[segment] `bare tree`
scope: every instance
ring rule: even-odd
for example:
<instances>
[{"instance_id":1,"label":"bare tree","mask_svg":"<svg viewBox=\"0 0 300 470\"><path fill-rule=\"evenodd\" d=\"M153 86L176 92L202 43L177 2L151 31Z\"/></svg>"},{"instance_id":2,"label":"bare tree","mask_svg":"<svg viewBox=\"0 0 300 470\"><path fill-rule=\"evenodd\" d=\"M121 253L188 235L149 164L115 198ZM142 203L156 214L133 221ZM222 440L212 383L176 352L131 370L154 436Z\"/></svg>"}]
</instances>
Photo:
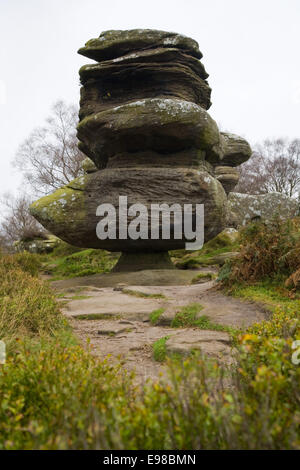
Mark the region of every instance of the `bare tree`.
<instances>
[{"instance_id":1,"label":"bare tree","mask_svg":"<svg viewBox=\"0 0 300 470\"><path fill-rule=\"evenodd\" d=\"M261 144L256 144L252 158L239 167L241 176L235 191L244 193L255 194L263 194L271 192L277 192L282 193L290 197L295 197L299 196L300 188L300 139L289 140L285 139L277 139L271 140L267 139Z\"/></svg>"},{"instance_id":2,"label":"bare tree","mask_svg":"<svg viewBox=\"0 0 300 470\"><path fill-rule=\"evenodd\" d=\"M32 201L27 195L23 195L15 197L8 193L2 197L0 201L2 212L2 218L0 228L0 238L5 246L11 246L15 241L20 240L33 239L31 238L40 237L44 238L45 234L45 230L29 212L29 206Z\"/></svg>"},{"instance_id":3,"label":"bare tree","mask_svg":"<svg viewBox=\"0 0 300 470\"><path fill-rule=\"evenodd\" d=\"M46 120L45 126L36 128L22 144L19 148L15 159L14 164L24 175L32 190L37 194L47 194L71 181L82 173L81 166L81 162L86 156L77 148L76 128L78 117L78 111L75 106L66 104L62 101L58 101L52 108L52 113Z\"/></svg>"}]
</instances>

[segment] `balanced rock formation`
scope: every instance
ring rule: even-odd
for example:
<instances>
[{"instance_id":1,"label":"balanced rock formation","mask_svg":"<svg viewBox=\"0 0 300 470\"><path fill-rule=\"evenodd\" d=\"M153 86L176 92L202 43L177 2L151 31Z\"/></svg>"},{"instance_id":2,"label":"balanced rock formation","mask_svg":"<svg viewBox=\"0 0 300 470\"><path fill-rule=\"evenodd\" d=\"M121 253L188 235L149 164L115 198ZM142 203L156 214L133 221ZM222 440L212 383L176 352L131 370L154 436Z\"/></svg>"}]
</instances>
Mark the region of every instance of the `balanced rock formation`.
<instances>
[{"instance_id":1,"label":"balanced rock formation","mask_svg":"<svg viewBox=\"0 0 300 470\"><path fill-rule=\"evenodd\" d=\"M83 247L103 248L113 251L149 253L164 252L173 249L184 248L186 240L174 238L164 239L161 235L156 239L98 239L96 232L96 226L99 219L95 211L100 204L109 203L115 207L119 221L119 195L127 196L129 206L136 203L143 204L150 209L150 204L204 204L205 226L205 242L214 237L227 226L228 212L227 193L231 191L238 181L238 174L234 167L247 160L251 155L250 146L245 140L232 134L220 133L216 123L207 112L211 104L210 99L211 90L207 82L208 75L199 59L203 56L196 41L178 34L153 30L132 30L128 31L106 31L97 38L89 41L77 52L98 62L81 67L79 72L82 85L78 131L79 147L93 161L84 163L85 174L51 195L41 199L32 205L31 212L47 229L71 244Z\"/></svg>"}]
</instances>

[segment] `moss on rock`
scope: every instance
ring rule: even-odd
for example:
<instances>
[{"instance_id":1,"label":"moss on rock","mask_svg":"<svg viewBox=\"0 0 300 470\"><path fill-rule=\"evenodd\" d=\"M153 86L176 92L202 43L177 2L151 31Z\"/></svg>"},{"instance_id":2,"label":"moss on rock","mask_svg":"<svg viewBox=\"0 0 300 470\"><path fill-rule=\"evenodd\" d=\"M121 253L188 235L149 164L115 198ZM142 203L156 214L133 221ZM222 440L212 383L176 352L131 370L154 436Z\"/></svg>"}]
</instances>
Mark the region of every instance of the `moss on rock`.
<instances>
[{"instance_id":1,"label":"moss on rock","mask_svg":"<svg viewBox=\"0 0 300 470\"><path fill-rule=\"evenodd\" d=\"M45 227L51 232L54 233L66 241L67 241L63 234L69 229L76 232L76 226L85 219L86 215L85 198L86 200L85 188L88 175L83 175L65 186L55 191L55 192L40 199L31 204L30 209L30 213Z\"/></svg>"}]
</instances>

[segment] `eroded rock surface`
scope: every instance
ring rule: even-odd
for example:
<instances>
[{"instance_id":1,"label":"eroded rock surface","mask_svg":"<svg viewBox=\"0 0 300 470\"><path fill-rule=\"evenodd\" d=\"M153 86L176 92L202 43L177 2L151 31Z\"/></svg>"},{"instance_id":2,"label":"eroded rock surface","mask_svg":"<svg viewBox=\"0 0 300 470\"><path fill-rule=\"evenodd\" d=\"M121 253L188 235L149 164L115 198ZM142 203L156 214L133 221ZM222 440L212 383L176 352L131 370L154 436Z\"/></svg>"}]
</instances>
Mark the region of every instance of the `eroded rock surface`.
<instances>
[{"instance_id":1,"label":"eroded rock surface","mask_svg":"<svg viewBox=\"0 0 300 470\"><path fill-rule=\"evenodd\" d=\"M230 215L230 220L229 224L236 227L243 226L252 221L259 221L268 222L278 215L283 220L285 220L297 216L299 211L299 205L297 201L281 193L270 193L262 195L252 195L232 192L229 195L228 199Z\"/></svg>"},{"instance_id":2,"label":"eroded rock surface","mask_svg":"<svg viewBox=\"0 0 300 470\"><path fill-rule=\"evenodd\" d=\"M243 328L266 318L265 312L259 305L227 296L214 288L216 282L207 282L201 285L153 286L141 286L128 285L120 290L109 288L96 288L97 276L94 276L94 285L78 290L82 299L72 299L78 288L75 278L65 281L56 281L52 284L60 293L60 300L68 302L63 308L63 312L71 323L75 332L85 345L89 339L92 353L101 357L111 355L111 360L122 360L125 368L136 371L138 382L142 382L148 378L157 379L165 369L164 363L155 362L153 355L153 342L168 337L165 344L167 355L177 354L185 356L196 350L201 352L206 357L229 365L234 359L234 348L229 334L225 331L218 331L212 328L204 330L196 327L174 328L171 324L179 310L189 304L200 303L203 307L197 317L205 316L214 324L226 327ZM150 322L151 314L161 308L161 314L155 325ZM144 298L129 294L139 292L144 294ZM81 278L82 285L87 284L86 278ZM163 298L154 298L159 293ZM65 298L61 297L64 292Z\"/></svg>"},{"instance_id":3,"label":"eroded rock surface","mask_svg":"<svg viewBox=\"0 0 300 470\"><path fill-rule=\"evenodd\" d=\"M204 151L205 160L218 163L222 157L221 136L216 123L202 107L191 102L175 99L148 98L127 104L121 105L99 113L92 114L81 121L78 126L78 138L85 145L80 147L83 151L88 148L97 166L101 168L106 166L108 158L121 152L129 152L135 154L140 151L151 150L163 154L178 152L186 149L193 148ZM132 155L138 164L137 155Z\"/></svg>"},{"instance_id":4,"label":"eroded rock surface","mask_svg":"<svg viewBox=\"0 0 300 470\"><path fill-rule=\"evenodd\" d=\"M118 58L130 52L134 51L154 49L158 47L179 48L191 55L199 59L203 56L199 49L198 43L192 39L176 33L149 29L134 29L132 30L110 30L102 32L98 38L89 40L84 47L79 49L78 53L90 58L99 61L110 59Z\"/></svg>"},{"instance_id":5,"label":"eroded rock surface","mask_svg":"<svg viewBox=\"0 0 300 470\"><path fill-rule=\"evenodd\" d=\"M225 358L230 360L231 346L231 340L229 335L224 332L208 330L191 329L187 332L185 328L170 337L166 342L166 350L168 354L190 355L192 351L199 351L204 353L208 356L212 356L215 358L224 359Z\"/></svg>"},{"instance_id":6,"label":"eroded rock surface","mask_svg":"<svg viewBox=\"0 0 300 470\"><path fill-rule=\"evenodd\" d=\"M84 247L101 248L113 251L165 251L184 247L185 239L165 239L152 240L151 238L134 240L128 239L121 240L117 239L100 240L96 233L96 226L100 219L96 214L97 207L103 203L110 202L116 208L117 222L119 218L119 194L127 195L128 201L128 206L137 203L144 204L149 210L152 203L182 204L187 203L198 204L203 203L205 212L205 235L206 241L213 237L226 227L227 201L225 192L221 184L206 171L193 169L167 167L162 172L160 168L154 168L150 171L146 168L135 168L131 169L123 168L106 169L82 176L56 192L37 201L31 207L31 213L45 226L63 240L71 244ZM150 216L148 220L150 231Z\"/></svg>"}]
</instances>

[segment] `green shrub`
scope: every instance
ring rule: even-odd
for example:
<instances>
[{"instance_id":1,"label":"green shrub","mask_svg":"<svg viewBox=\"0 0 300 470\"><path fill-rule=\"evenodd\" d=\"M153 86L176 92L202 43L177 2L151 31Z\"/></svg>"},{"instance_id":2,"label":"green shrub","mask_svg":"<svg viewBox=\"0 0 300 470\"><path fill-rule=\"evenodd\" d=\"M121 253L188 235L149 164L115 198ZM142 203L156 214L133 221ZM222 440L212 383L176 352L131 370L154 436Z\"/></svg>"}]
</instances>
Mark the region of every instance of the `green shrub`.
<instances>
[{"instance_id":1,"label":"green shrub","mask_svg":"<svg viewBox=\"0 0 300 470\"><path fill-rule=\"evenodd\" d=\"M120 366L111 366L108 360L102 361L82 349L52 340L45 345L41 343L34 348L19 344L19 354L12 357L0 369L0 448L7 449L300 449L298 388L300 377L300 368L293 365L290 360L290 346L286 340L276 339L266 342L248 334L240 339L240 355L237 367L225 375L224 369L217 364L210 363L199 355L184 360L168 361L170 377L167 381L148 382L142 389L137 388L130 377L121 373ZM167 338L162 338L160 344L164 344Z\"/></svg>"},{"instance_id":2,"label":"green shrub","mask_svg":"<svg viewBox=\"0 0 300 470\"><path fill-rule=\"evenodd\" d=\"M49 340L46 344L36 345L35 349L25 344L19 344L19 354L12 357L0 369L0 449L47 449L122 448L123 444L118 428L118 424L134 397L135 389L127 386L128 379L121 373L119 368L110 366L108 362L98 360L78 346L68 346Z\"/></svg>"},{"instance_id":3,"label":"green shrub","mask_svg":"<svg viewBox=\"0 0 300 470\"><path fill-rule=\"evenodd\" d=\"M82 248L76 247L65 242L61 240L60 240L58 244L54 249L51 255L51 257L61 257L70 255L84 250L84 248Z\"/></svg>"}]
</instances>

